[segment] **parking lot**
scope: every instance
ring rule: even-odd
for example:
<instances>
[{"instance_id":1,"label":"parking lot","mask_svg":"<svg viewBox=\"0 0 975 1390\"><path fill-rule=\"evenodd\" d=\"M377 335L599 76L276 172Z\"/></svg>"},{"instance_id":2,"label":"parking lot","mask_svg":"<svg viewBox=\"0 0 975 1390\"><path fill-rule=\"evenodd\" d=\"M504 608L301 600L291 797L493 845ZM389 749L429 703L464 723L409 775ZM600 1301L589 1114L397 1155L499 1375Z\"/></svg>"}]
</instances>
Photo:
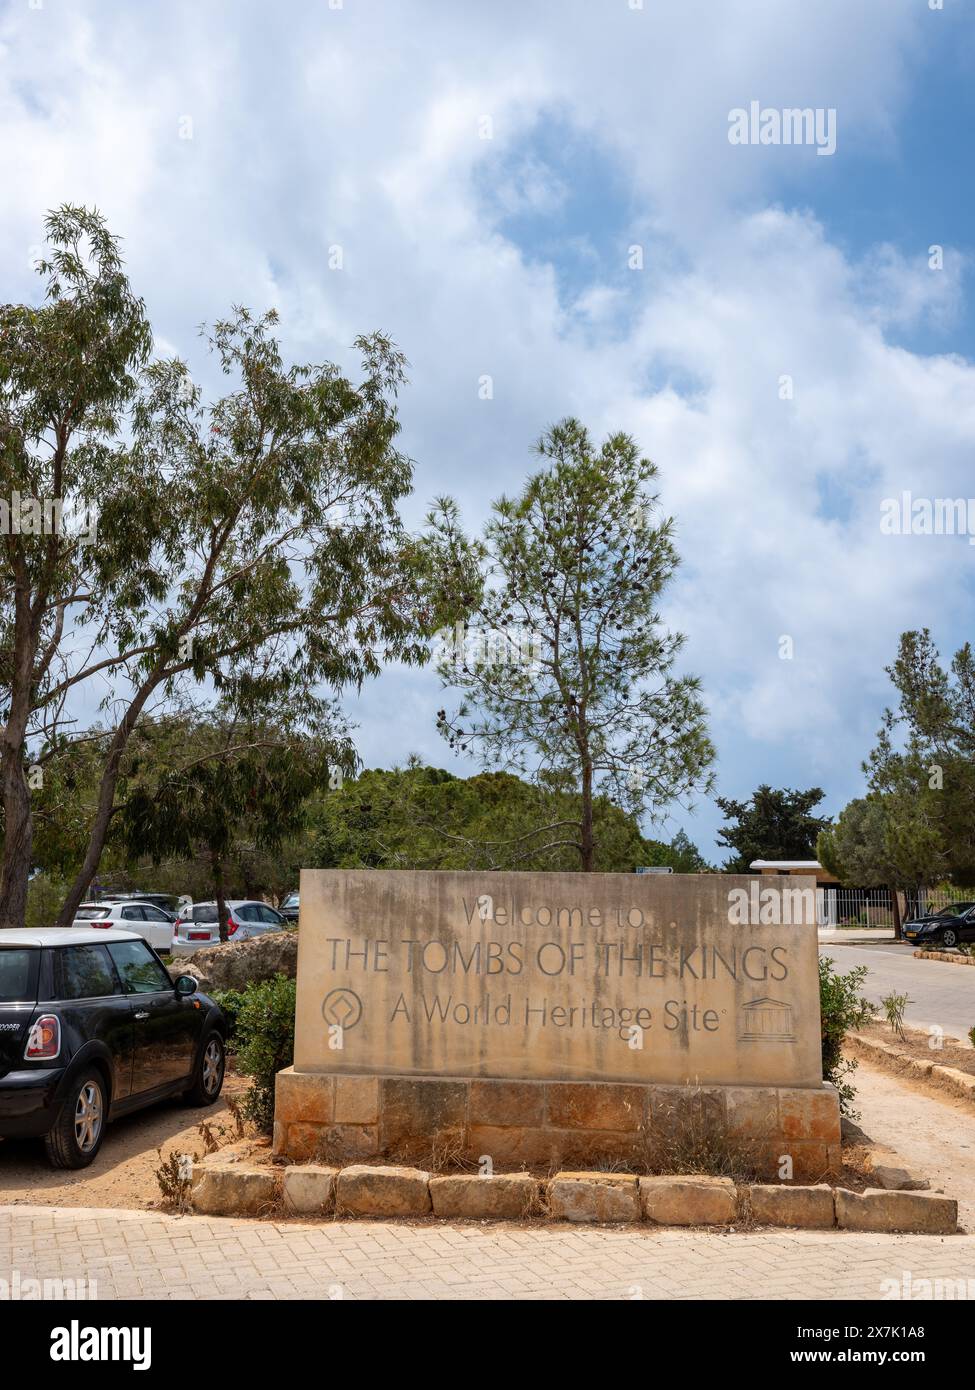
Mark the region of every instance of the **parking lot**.
<instances>
[{"instance_id":1,"label":"parking lot","mask_svg":"<svg viewBox=\"0 0 975 1390\"><path fill-rule=\"evenodd\" d=\"M0 1141L0 1204L42 1203L60 1207L145 1208L162 1196L154 1174L160 1163L159 1148L166 1157L172 1152L204 1154L204 1144L198 1129L201 1119L217 1133L222 1126L230 1135L235 1126L226 1102L227 1096L240 1095L246 1088L247 1082L228 1071L221 1100L206 1110L189 1109L173 1099L137 1112L109 1126L102 1148L89 1168L74 1172L50 1168L40 1141Z\"/></svg>"}]
</instances>

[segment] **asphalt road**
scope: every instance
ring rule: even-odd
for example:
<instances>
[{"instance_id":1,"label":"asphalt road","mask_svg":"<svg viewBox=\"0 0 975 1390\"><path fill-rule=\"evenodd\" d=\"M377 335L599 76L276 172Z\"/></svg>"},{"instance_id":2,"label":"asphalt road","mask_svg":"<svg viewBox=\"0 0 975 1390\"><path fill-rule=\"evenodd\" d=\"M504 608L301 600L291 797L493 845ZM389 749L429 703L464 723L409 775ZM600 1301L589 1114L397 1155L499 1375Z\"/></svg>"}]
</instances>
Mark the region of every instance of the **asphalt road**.
<instances>
[{"instance_id":1,"label":"asphalt road","mask_svg":"<svg viewBox=\"0 0 975 1390\"><path fill-rule=\"evenodd\" d=\"M833 957L837 969L845 971L857 964L868 965L865 993L874 1003L890 993L907 994L909 1001L905 1011L905 1022L923 1029L937 1024L949 1035L967 1041L968 1030L975 1025L975 967L914 959L912 947L900 946L891 941L862 945L846 945L838 941L820 942L820 953Z\"/></svg>"}]
</instances>

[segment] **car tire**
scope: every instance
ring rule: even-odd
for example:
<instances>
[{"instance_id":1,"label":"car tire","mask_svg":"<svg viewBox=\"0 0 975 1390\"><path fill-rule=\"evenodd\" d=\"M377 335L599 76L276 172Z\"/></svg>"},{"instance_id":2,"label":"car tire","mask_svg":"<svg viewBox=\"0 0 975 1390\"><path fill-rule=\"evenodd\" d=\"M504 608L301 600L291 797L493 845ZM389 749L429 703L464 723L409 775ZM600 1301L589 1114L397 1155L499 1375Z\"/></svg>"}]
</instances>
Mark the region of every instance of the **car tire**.
<instances>
[{"instance_id":1,"label":"car tire","mask_svg":"<svg viewBox=\"0 0 975 1390\"><path fill-rule=\"evenodd\" d=\"M81 1074L69 1089L56 1124L44 1139L48 1158L53 1168L78 1169L89 1166L97 1155L103 1141L108 1107L107 1089L102 1074L93 1069Z\"/></svg>"},{"instance_id":2,"label":"car tire","mask_svg":"<svg viewBox=\"0 0 975 1390\"><path fill-rule=\"evenodd\" d=\"M203 1041L196 1067L193 1084L182 1096L184 1103L194 1107L204 1107L212 1105L219 1099L225 1075L225 1051L223 1037L215 1030L207 1034Z\"/></svg>"},{"instance_id":3,"label":"car tire","mask_svg":"<svg viewBox=\"0 0 975 1390\"><path fill-rule=\"evenodd\" d=\"M958 942L958 934L956 929L948 927L942 932L941 941L944 946L951 948L955 947Z\"/></svg>"}]
</instances>

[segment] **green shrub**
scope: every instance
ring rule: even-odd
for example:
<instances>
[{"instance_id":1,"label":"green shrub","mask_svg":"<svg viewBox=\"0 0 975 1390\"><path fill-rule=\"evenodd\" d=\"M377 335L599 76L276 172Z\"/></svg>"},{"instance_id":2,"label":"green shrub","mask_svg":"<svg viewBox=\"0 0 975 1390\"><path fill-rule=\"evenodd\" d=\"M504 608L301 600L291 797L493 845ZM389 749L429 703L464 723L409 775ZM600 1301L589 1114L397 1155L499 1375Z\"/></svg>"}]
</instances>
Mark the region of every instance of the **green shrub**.
<instances>
[{"instance_id":1,"label":"green shrub","mask_svg":"<svg viewBox=\"0 0 975 1390\"><path fill-rule=\"evenodd\" d=\"M845 1059L841 1054L846 1033L867 1024L874 1016L874 1006L862 996L862 987L867 974L867 966L857 966L844 975L833 970L833 959L821 956L819 963L820 995L822 1034L822 1067L824 1080L831 1082L837 1089L842 1113L852 1119L859 1118L851 1106L856 1090L847 1078L857 1067L856 1059Z\"/></svg>"},{"instance_id":2,"label":"green shrub","mask_svg":"<svg viewBox=\"0 0 975 1390\"><path fill-rule=\"evenodd\" d=\"M227 1034L225 1040L228 1052L236 1052L237 1031L239 1014L245 998L245 993L238 990L229 989L221 991L215 991L212 996L225 1013L227 1020Z\"/></svg>"},{"instance_id":3,"label":"green shrub","mask_svg":"<svg viewBox=\"0 0 975 1390\"><path fill-rule=\"evenodd\" d=\"M236 1016L237 1071L252 1078L252 1083L244 1103L245 1115L261 1130L270 1132L273 1124L274 1086L277 1072L293 1063L296 990L295 980L279 974L272 979L249 985L242 993Z\"/></svg>"}]
</instances>

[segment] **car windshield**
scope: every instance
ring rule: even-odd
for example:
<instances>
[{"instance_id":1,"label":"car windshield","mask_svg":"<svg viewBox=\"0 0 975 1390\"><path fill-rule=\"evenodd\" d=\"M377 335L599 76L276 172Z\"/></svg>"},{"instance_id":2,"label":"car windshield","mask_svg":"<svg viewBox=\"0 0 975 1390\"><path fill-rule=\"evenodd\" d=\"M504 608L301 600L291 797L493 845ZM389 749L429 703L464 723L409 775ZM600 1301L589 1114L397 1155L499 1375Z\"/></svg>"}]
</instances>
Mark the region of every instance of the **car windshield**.
<instances>
[{"instance_id":1,"label":"car windshield","mask_svg":"<svg viewBox=\"0 0 975 1390\"><path fill-rule=\"evenodd\" d=\"M38 953L30 949L12 948L2 947L0 951L0 1003L8 1003L35 999L36 995L34 984Z\"/></svg>"},{"instance_id":2,"label":"car windshield","mask_svg":"<svg viewBox=\"0 0 975 1390\"><path fill-rule=\"evenodd\" d=\"M215 923L218 919L216 905L200 905L193 908L193 921L197 923Z\"/></svg>"},{"instance_id":3,"label":"car windshield","mask_svg":"<svg viewBox=\"0 0 975 1390\"><path fill-rule=\"evenodd\" d=\"M958 916L962 915L975 905L970 901L950 904L941 910L944 914L949 915Z\"/></svg>"},{"instance_id":4,"label":"car windshield","mask_svg":"<svg viewBox=\"0 0 975 1390\"><path fill-rule=\"evenodd\" d=\"M94 920L110 916L111 912L111 907L105 906L82 906L77 909L75 916L75 920Z\"/></svg>"},{"instance_id":5,"label":"car windshield","mask_svg":"<svg viewBox=\"0 0 975 1390\"><path fill-rule=\"evenodd\" d=\"M285 898L281 906L283 907L299 906L299 899L297 894L292 894Z\"/></svg>"}]
</instances>

